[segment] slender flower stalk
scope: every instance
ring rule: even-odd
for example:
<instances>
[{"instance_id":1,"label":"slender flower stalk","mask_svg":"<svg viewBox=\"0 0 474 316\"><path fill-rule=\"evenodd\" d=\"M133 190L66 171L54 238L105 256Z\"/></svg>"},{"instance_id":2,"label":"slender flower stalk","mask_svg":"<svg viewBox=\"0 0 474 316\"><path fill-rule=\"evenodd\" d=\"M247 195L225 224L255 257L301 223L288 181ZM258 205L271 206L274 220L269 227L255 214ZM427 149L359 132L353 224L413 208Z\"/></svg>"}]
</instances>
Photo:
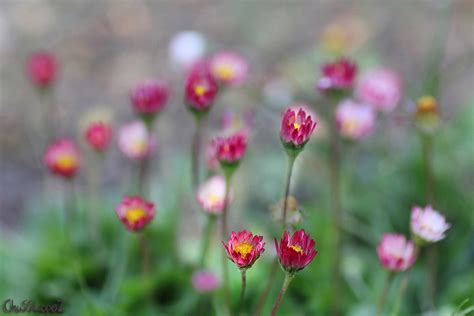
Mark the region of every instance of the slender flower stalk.
<instances>
[{"instance_id":1,"label":"slender flower stalk","mask_svg":"<svg viewBox=\"0 0 474 316\"><path fill-rule=\"evenodd\" d=\"M333 271L333 290L332 301L333 310L336 315L340 314L340 309L339 304L336 299L337 293L340 293L341 273L342 249L342 218L340 172L340 137L337 128L335 124L331 124L330 137L330 160L329 164L330 170L330 182L331 200L332 220L334 236L334 245L335 253ZM332 122L335 122L336 114L334 111Z\"/></svg>"},{"instance_id":2,"label":"slender flower stalk","mask_svg":"<svg viewBox=\"0 0 474 316\"><path fill-rule=\"evenodd\" d=\"M404 272L400 285L399 291L396 299L395 304L392 310L391 316L398 316L399 314L400 307L409 282L409 270L408 270Z\"/></svg>"},{"instance_id":3,"label":"slender flower stalk","mask_svg":"<svg viewBox=\"0 0 474 316\"><path fill-rule=\"evenodd\" d=\"M271 315L271 316L275 316L279 307L281 301L287 289L294 277L294 274L290 273L286 273L284 281L280 291L274 304L272 308Z\"/></svg>"},{"instance_id":4,"label":"slender flower stalk","mask_svg":"<svg viewBox=\"0 0 474 316\"><path fill-rule=\"evenodd\" d=\"M224 240L227 235L227 218L228 204L230 194L230 190L231 180L233 172L229 171L225 173L225 188L226 186L225 195L225 202L224 207L222 213L221 236L221 240ZM224 292L227 308L230 308L230 300L229 277L228 265L226 255L223 251L222 262L223 282Z\"/></svg>"},{"instance_id":5,"label":"slender flower stalk","mask_svg":"<svg viewBox=\"0 0 474 316\"><path fill-rule=\"evenodd\" d=\"M386 300L391 283L393 279L394 275L392 272L388 272L386 276L381 294L379 299L378 302L376 310L376 316L382 316Z\"/></svg>"},{"instance_id":6,"label":"slender flower stalk","mask_svg":"<svg viewBox=\"0 0 474 316\"><path fill-rule=\"evenodd\" d=\"M246 286L246 269L241 269L241 290L239 303L237 316L238 315L239 315L241 310L242 310L244 299L245 292Z\"/></svg>"},{"instance_id":7,"label":"slender flower stalk","mask_svg":"<svg viewBox=\"0 0 474 316\"><path fill-rule=\"evenodd\" d=\"M206 216L206 227L203 236L202 244L201 255L199 262L199 267L204 268L206 263L206 259L209 255L208 250L209 252L209 248L210 242L212 238L217 217L214 215L210 215Z\"/></svg>"},{"instance_id":8,"label":"slender flower stalk","mask_svg":"<svg viewBox=\"0 0 474 316\"><path fill-rule=\"evenodd\" d=\"M195 115L195 131L193 137L191 148L191 158L192 156L191 168L192 184L194 189L196 189L199 183L199 178L200 172L199 168L200 164L199 162L200 154L200 148L202 129L202 116L198 115Z\"/></svg>"},{"instance_id":9,"label":"slender flower stalk","mask_svg":"<svg viewBox=\"0 0 474 316\"><path fill-rule=\"evenodd\" d=\"M284 195L283 202L282 223L281 223L283 232L287 227L287 218L288 198L290 191L291 179L294 163L297 157L303 150L306 144L309 140L317 124L313 119L311 115L304 110L308 106L296 104L292 107L288 108L283 114L281 122L280 139L288 157L288 167L285 182ZM278 271L278 260L275 260L272 265L267 283L262 293L259 298L253 315L260 315L266 300L272 287Z\"/></svg>"},{"instance_id":10,"label":"slender flower stalk","mask_svg":"<svg viewBox=\"0 0 474 316\"><path fill-rule=\"evenodd\" d=\"M294 163L296 159L296 156L293 156L289 155L288 158L288 168L287 172L285 188L283 209L282 224L282 230L286 229L287 223L287 218L288 198L290 190L291 179Z\"/></svg>"},{"instance_id":11,"label":"slender flower stalk","mask_svg":"<svg viewBox=\"0 0 474 316\"><path fill-rule=\"evenodd\" d=\"M150 271L150 261L149 248L149 244L145 235L143 231L138 234L139 239L139 243L142 262L142 272L144 276L145 276L149 275Z\"/></svg>"}]
</instances>

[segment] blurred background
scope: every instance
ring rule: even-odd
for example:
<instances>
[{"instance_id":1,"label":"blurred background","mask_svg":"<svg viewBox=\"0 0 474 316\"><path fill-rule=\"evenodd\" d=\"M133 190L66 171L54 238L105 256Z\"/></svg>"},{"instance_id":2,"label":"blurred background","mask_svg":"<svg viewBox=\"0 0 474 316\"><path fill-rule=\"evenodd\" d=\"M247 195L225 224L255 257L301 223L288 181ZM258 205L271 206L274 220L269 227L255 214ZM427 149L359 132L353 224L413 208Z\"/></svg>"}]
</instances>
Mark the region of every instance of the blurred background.
<instances>
[{"instance_id":1,"label":"blurred background","mask_svg":"<svg viewBox=\"0 0 474 316\"><path fill-rule=\"evenodd\" d=\"M344 315L370 315L385 277L374 250L382 233L396 231L409 235L409 216L412 205L425 205L421 143L412 122L415 100L427 93L438 98L443 123L434 140L435 208L444 213L452 226L445 241L439 242L435 309L425 295L426 271L422 255L413 272L402 315L436 314L451 315L467 298L474 305L474 141L474 71L474 4L473 0L443 1L298 1L120 1L0 1L0 228L1 254L0 299L12 297L46 301L60 296L73 306L71 314L129 315L132 310L138 314L192 315L195 296L189 281L193 263L198 253L203 220L193 196L189 177L190 143L194 128L192 118L183 104L184 73L173 61L170 42L178 32L194 30L205 37L205 51L210 54L223 49L236 50L250 61L250 77L242 86L224 91L206 123L204 142L219 133L222 116L230 110L240 115L250 110L254 117L247 155L234 181L236 198L231 210L231 229L249 229L266 237L268 251L249 273L247 300L250 311L263 287L274 252L272 238L280 234L271 220L270 206L281 200L286 160L278 138L281 111L295 100L309 104L318 115L319 126L296 166L292 189L303 210L303 225L312 235L320 252L312 264L299 274L281 308L281 315L326 315L329 311L331 262L324 256L331 253L327 153L328 104L315 90L321 64L334 58L334 51L342 51L358 63L360 72L380 64L397 71L404 80L405 94L395 112L378 119L375 133L362 141L344 143L342 171L344 222L343 288L339 298ZM171 98L156 124L158 147L153 164L151 196L158 213L150 230L155 239L158 275L148 285L133 276L133 266L111 281L104 277L131 244L130 257L136 251L112 210L128 189L134 166L114 145L107 154L102 174L103 200L100 208L103 230L95 245L85 244L82 259L86 268L86 288L75 285L74 274L57 270L67 264L54 250L55 235L50 229L61 200L60 184L45 189L42 156L46 142L41 132L41 100L25 74L26 57L41 48L54 53L60 65L58 79L53 91L60 124L58 134L77 139L83 145L84 125L93 118L104 118L116 128L135 119L129 101L129 89L145 78L163 78L171 83ZM91 158L84 147L84 164L77 180L80 208L87 208L87 187ZM238 294L239 274L231 269L233 290ZM216 249L210 264L218 266L220 256ZM181 270L175 269L175 256L179 259ZM143 293L153 293L151 298L143 299Z\"/></svg>"}]
</instances>

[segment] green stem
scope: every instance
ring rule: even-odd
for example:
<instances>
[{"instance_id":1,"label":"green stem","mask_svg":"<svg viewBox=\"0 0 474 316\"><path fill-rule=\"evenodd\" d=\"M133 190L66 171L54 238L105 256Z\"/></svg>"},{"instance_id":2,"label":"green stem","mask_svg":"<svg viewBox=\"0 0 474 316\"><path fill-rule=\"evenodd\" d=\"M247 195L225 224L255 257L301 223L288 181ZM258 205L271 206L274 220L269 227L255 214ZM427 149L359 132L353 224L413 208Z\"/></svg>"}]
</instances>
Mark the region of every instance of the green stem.
<instances>
[{"instance_id":1,"label":"green stem","mask_svg":"<svg viewBox=\"0 0 474 316\"><path fill-rule=\"evenodd\" d=\"M225 241L227 238L228 231L227 224L227 217L229 200L231 180L233 172L224 172L225 176L225 198L224 207L222 213L221 238L222 241ZM222 251L222 258L223 280L223 285L226 304L228 310L230 310L230 294L229 283L228 260L226 255L224 251Z\"/></svg>"},{"instance_id":2,"label":"green stem","mask_svg":"<svg viewBox=\"0 0 474 316\"><path fill-rule=\"evenodd\" d=\"M288 154L288 165L286 177L285 182L283 203L282 208L283 208L282 217L282 229L283 231L287 228L286 222L288 203L288 199L290 190L291 178L294 165L297 155L292 155ZM260 315L267 298L273 285L278 269L278 259L275 259L272 265L267 283L264 289L257 302L255 310L253 315Z\"/></svg>"},{"instance_id":3,"label":"green stem","mask_svg":"<svg viewBox=\"0 0 474 316\"><path fill-rule=\"evenodd\" d=\"M241 269L241 275L242 285L241 290L239 303L237 316L238 314L239 316L241 309L242 311L246 285L246 269Z\"/></svg>"},{"instance_id":4,"label":"green stem","mask_svg":"<svg viewBox=\"0 0 474 316\"><path fill-rule=\"evenodd\" d=\"M285 230L287 225L286 226L287 211L288 205L287 205L290 188L292 172L295 160L296 160L296 156L288 155L288 168L286 177L286 181L284 195L283 205L282 224L282 229Z\"/></svg>"},{"instance_id":5,"label":"green stem","mask_svg":"<svg viewBox=\"0 0 474 316\"><path fill-rule=\"evenodd\" d=\"M202 269L205 265L206 258L210 255L208 253L210 242L214 228L216 217L215 215L208 215L206 219L206 227L203 235L202 246L201 255L199 263L199 265Z\"/></svg>"},{"instance_id":6,"label":"green stem","mask_svg":"<svg viewBox=\"0 0 474 316\"><path fill-rule=\"evenodd\" d=\"M254 316L258 316L261 315L262 310L268 296L275 280L276 278L276 274L278 270L279 263L277 257L273 262L271 268L266 286L265 287L257 302L256 307L253 314Z\"/></svg>"},{"instance_id":7,"label":"green stem","mask_svg":"<svg viewBox=\"0 0 474 316\"><path fill-rule=\"evenodd\" d=\"M333 274L334 278L333 282L332 305L333 315L340 315L340 301L336 300L336 297L341 293L340 289L341 277L342 245L342 215L341 200L340 177L340 141L338 132L334 122L335 122L334 112L331 127L331 132L330 145L331 149L330 156L330 179L331 195L332 199L331 202L333 217L334 245L335 252L334 263L334 270Z\"/></svg>"},{"instance_id":8,"label":"green stem","mask_svg":"<svg viewBox=\"0 0 474 316\"><path fill-rule=\"evenodd\" d=\"M389 289L394 275L392 272L388 272L384 282L383 290L382 290L377 306L376 312L375 316L381 316L383 313L384 308Z\"/></svg>"},{"instance_id":9,"label":"green stem","mask_svg":"<svg viewBox=\"0 0 474 316\"><path fill-rule=\"evenodd\" d=\"M139 241L140 249L142 260L142 272L144 276L145 276L149 275L150 271L150 260L148 243L145 235L144 232L140 232L139 235Z\"/></svg>"},{"instance_id":10,"label":"green stem","mask_svg":"<svg viewBox=\"0 0 474 316\"><path fill-rule=\"evenodd\" d=\"M294 277L294 274L286 273L286 275L281 289L274 304L271 312L271 316L275 316L279 307L281 301L289 285Z\"/></svg>"},{"instance_id":11,"label":"green stem","mask_svg":"<svg viewBox=\"0 0 474 316\"><path fill-rule=\"evenodd\" d=\"M403 277L401 281L398 295L393 309L391 315L393 316L397 316L399 315L399 311L403 297L408 285L409 281L409 270L408 270L404 272Z\"/></svg>"},{"instance_id":12,"label":"green stem","mask_svg":"<svg viewBox=\"0 0 474 316\"><path fill-rule=\"evenodd\" d=\"M194 191L198 187L199 183L199 164L200 150L200 146L202 130L202 117L199 115L195 115L195 121L196 127L192 142L191 156L192 162L191 168L192 184Z\"/></svg>"}]
</instances>

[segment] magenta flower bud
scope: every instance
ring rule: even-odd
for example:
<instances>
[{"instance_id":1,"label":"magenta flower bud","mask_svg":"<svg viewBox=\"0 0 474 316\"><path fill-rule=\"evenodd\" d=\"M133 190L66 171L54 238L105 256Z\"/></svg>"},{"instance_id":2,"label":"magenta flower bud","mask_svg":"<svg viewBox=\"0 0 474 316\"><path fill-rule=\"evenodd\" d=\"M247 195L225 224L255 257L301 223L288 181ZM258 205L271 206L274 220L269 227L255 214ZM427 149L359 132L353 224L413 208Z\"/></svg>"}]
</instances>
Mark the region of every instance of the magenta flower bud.
<instances>
[{"instance_id":1,"label":"magenta flower bud","mask_svg":"<svg viewBox=\"0 0 474 316\"><path fill-rule=\"evenodd\" d=\"M322 93L333 92L343 92L352 89L354 84L357 72L357 68L356 64L349 60L350 59L342 58L334 62L324 64L321 69L322 76L318 83L317 87Z\"/></svg>"},{"instance_id":2,"label":"magenta flower bud","mask_svg":"<svg viewBox=\"0 0 474 316\"><path fill-rule=\"evenodd\" d=\"M112 135L112 129L110 125L102 122L92 122L87 128L84 134L84 136L89 146L96 151L99 152L105 151L110 142Z\"/></svg>"},{"instance_id":3,"label":"magenta flower bud","mask_svg":"<svg viewBox=\"0 0 474 316\"><path fill-rule=\"evenodd\" d=\"M223 84L230 85L238 85L242 83L247 77L248 73L248 63L245 58L238 54L234 52L227 51L223 51L214 55L211 59L210 63L210 67L212 74L216 80Z\"/></svg>"},{"instance_id":4,"label":"magenta flower bud","mask_svg":"<svg viewBox=\"0 0 474 316\"><path fill-rule=\"evenodd\" d=\"M316 122L313 119L303 108L304 106L300 107L298 111L294 110L297 106L287 109L284 113L281 122L280 137L283 144L290 154L294 152L296 154L300 152L308 141L316 126Z\"/></svg>"},{"instance_id":5,"label":"magenta flower bud","mask_svg":"<svg viewBox=\"0 0 474 316\"><path fill-rule=\"evenodd\" d=\"M404 271L411 267L415 261L417 256L415 245L412 240L406 240L405 236L398 234L384 234L377 248L377 251L380 262L384 268L394 272Z\"/></svg>"},{"instance_id":6,"label":"magenta flower bud","mask_svg":"<svg viewBox=\"0 0 474 316\"><path fill-rule=\"evenodd\" d=\"M220 281L217 275L211 272L207 271L197 271L193 273L192 278L192 284L195 290L200 293L207 293L212 292L219 288L220 282Z\"/></svg>"},{"instance_id":7,"label":"magenta flower bud","mask_svg":"<svg viewBox=\"0 0 474 316\"><path fill-rule=\"evenodd\" d=\"M185 99L186 103L191 110L196 113L200 113L208 111L212 105L218 93L218 84L210 73L209 66L207 61L202 61L195 64L190 71L187 76L185 84Z\"/></svg>"},{"instance_id":8,"label":"magenta flower bud","mask_svg":"<svg viewBox=\"0 0 474 316\"><path fill-rule=\"evenodd\" d=\"M154 80L150 79L139 83L136 87L131 90L130 95L131 102L136 113L140 115L153 116L159 113L165 106L168 100L169 96L169 86L166 82L159 80Z\"/></svg>"},{"instance_id":9,"label":"magenta flower bud","mask_svg":"<svg viewBox=\"0 0 474 316\"><path fill-rule=\"evenodd\" d=\"M411 230L414 236L418 239L423 242L430 243L439 241L445 238L445 232L450 228L450 224L446 223L445 217L435 210L433 209L431 205L427 205L424 209L420 207L416 206L412 208L411 219Z\"/></svg>"},{"instance_id":10,"label":"magenta flower bud","mask_svg":"<svg viewBox=\"0 0 474 316\"><path fill-rule=\"evenodd\" d=\"M254 235L250 232L244 230L237 233L233 231L227 243L222 242L225 249L227 253L228 258L233 262L234 262L239 269L247 269L251 267L264 251L265 243L262 236Z\"/></svg>"},{"instance_id":11,"label":"magenta flower bud","mask_svg":"<svg viewBox=\"0 0 474 316\"><path fill-rule=\"evenodd\" d=\"M339 104L336 109L335 122L338 129L342 136L354 140L358 140L368 136L374 131L376 115L372 108L364 104L357 103L349 99L347 99Z\"/></svg>"},{"instance_id":12,"label":"magenta flower bud","mask_svg":"<svg viewBox=\"0 0 474 316\"><path fill-rule=\"evenodd\" d=\"M80 165L80 157L79 152L76 146L73 141L65 138L55 141L53 144L49 145L44 155L44 163L53 174L66 178L72 178L76 174L79 169Z\"/></svg>"},{"instance_id":13,"label":"magenta flower bud","mask_svg":"<svg viewBox=\"0 0 474 316\"><path fill-rule=\"evenodd\" d=\"M237 167L244 155L246 151L247 145L247 137L242 133L238 133L235 134L228 137L218 137L214 139L214 144L216 151L216 156L221 165L224 169L228 167L233 168Z\"/></svg>"},{"instance_id":14,"label":"magenta flower bud","mask_svg":"<svg viewBox=\"0 0 474 316\"><path fill-rule=\"evenodd\" d=\"M142 229L153 219L155 215L155 211L154 204L145 200L139 196L134 196L130 197L126 196L115 209L116 214L120 220L125 226L129 231L138 231Z\"/></svg>"},{"instance_id":15,"label":"magenta flower bud","mask_svg":"<svg viewBox=\"0 0 474 316\"><path fill-rule=\"evenodd\" d=\"M391 112L396 107L400 100L402 95L402 81L398 74L389 69L383 68L378 68L369 71L363 75L361 79L360 79L356 88L356 95L362 102L372 106L375 110L385 112Z\"/></svg>"},{"instance_id":16,"label":"magenta flower bud","mask_svg":"<svg viewBox=\"0 0 474 316\"><path fill-rule=\"evenodd\" d=\"M51 85L54 81L56 79L58 67L57 61L54 55L48 52L44 51L39 51L30 55L27 61L26 70L28 76L33 83L39 87L47 87Z\"/></svg>"},{"instance_id":17,"label":"magenta flower bud","mask_svg":"<svg viewBox=\"0 0 474 316\"><path fill-rule=\"evenodd\" d=\"M318 252L315 248L315 242L303 229L296 231L290 239L290 233L287 231L284 232L279 245L276 237L274 240L277 253L280 264L284 270L290 273L294 273L306 267L314 258Z\"/></svg>"}]
</instances>

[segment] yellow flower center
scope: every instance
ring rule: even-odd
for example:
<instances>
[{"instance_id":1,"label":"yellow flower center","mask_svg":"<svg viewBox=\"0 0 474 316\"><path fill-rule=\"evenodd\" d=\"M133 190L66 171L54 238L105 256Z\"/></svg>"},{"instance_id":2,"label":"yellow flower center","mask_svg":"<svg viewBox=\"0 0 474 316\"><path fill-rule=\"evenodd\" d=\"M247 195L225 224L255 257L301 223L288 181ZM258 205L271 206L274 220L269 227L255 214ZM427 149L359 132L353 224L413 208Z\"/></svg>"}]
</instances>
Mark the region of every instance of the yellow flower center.
<instances>
[{"instance_id":1,"label":"yellow flower center","mask_svg":"<svg viewBox=\"0 0 474 316\"><path fill-rule=\"evenodd\" d=\"M73 155L69 154L61 154L57 159L57 167L61 169L68 169L73 168L76 164L76 159Z\"/></svg>"},{"instance_id":2,"label":"yellow flower center","mask_svg":"<svg viewBox=\"0 0 474 316\"><path fill-rule=\"evenodd\" d=\"M288 246L296 252L301 253L299 254L303 254L303 252L302 248L298 245L290 245L292 246Z\"/></svg>"},{"instance_id":3,"label":"yellow flower center","mask_svg":"<svg viewBox=\"0 0 474 316\"><path fill-rule=\"evenodd\" d=\"M147 142L143 140L134 140L131 145L132 146L132 150L136 152L140 152L140 153L145 151L147 146Z\"/></svg>"},{"instance_id":4,"label":"yellow flower center","mask_svg":"<svg viewBox=\"0 0 474 316\"><path fill-rule=\"evenodd\" d=\"M217 204L220 200L220 197L219 196L215 194L211 194L208 198L208 202L213 205Z\"/></svg>"},{"instance_id":5,"label":"yellow flower center","mask_svg":"<svg viewBox=\"0 0 474 316\"><path fill-rule=\"evenodd\" d=\"M251 244L247 243L241 243L234 247L234 251L238 253L244 258L253 250L253 246Z\"/></svg>"},{"instance_id":6,"label":"yellow flower center","mask_svg":"<svg viewBox=\"0 0 474 316\"><path fill-rule=\"evenodd\" d=\"M146 216L146 212L143 209L139 208L133 208L131 209L130 209L126 212L125 216L128 222L132 223L136 223L137 222Z\"/></svg>"},{"instance_id":7,"label":"yellow flower center","mask_svg":"<svg viewBox=\"0 0 474 316\"><path fill-rule=\"evenodd\" d=\"M202 96L206 93L207 89L205 85L201 84L198 84L194 87L194 91L197 96Z\"/></svg>"},{"instance_id":8,"label":"yellow flower center","mask_svg":"<svg viewBox=\"0 0 474 316\"><path fill-rule=\"evenodd\" d=\"M322 42L325 49L331 52L337 53L341 53L344 49L346 45L347 39L347 35L345 31L341 26L337 25L331 25L324 30Z\"/></svg>"},{"instance_id":9,"label":"yellow flower center","mask_svg":"<svg viewBox=\"0 0 474 316\"><path fill-rule=\"evenodd\" d=\"M352 134L356 129L358 125L356 121L352 120L347 120L343 122L343 124L342 129L349 134Z\"/></svg>"},{"instance_id":10,"label":"yellow flower center","mask_svg":"<svg viewBox=\"0 0 474 316\"><path fill-rule=\"evenodd\" d=\"M297 130L300 130L298 129L302 126L298 123L293 123L293 127Z\"/></svg>"},{"instance_id":11,"label":"yellow flower center","mask_svg":"<svg viewBox=\"0 0 474 316\"><path fill-rule=\"evenodd\" d=\"M218 77L224 80L230 80L234 76L234 72L233 68L229 65L225 64L223 64L216 67L216 70L215 70Z\"/></svg>"},{"instance_id":12,"label":"yellow flower center","mask_svg":"<svg viewBox=\"0 0 474 316\"><path fill-rule=\"evenodd\" d=\"M437 110L437 102L435 98L431 96L427 95L420 98L417 103L417 111L420 112L433 112Z\"/></svg>"}]
</instances>

